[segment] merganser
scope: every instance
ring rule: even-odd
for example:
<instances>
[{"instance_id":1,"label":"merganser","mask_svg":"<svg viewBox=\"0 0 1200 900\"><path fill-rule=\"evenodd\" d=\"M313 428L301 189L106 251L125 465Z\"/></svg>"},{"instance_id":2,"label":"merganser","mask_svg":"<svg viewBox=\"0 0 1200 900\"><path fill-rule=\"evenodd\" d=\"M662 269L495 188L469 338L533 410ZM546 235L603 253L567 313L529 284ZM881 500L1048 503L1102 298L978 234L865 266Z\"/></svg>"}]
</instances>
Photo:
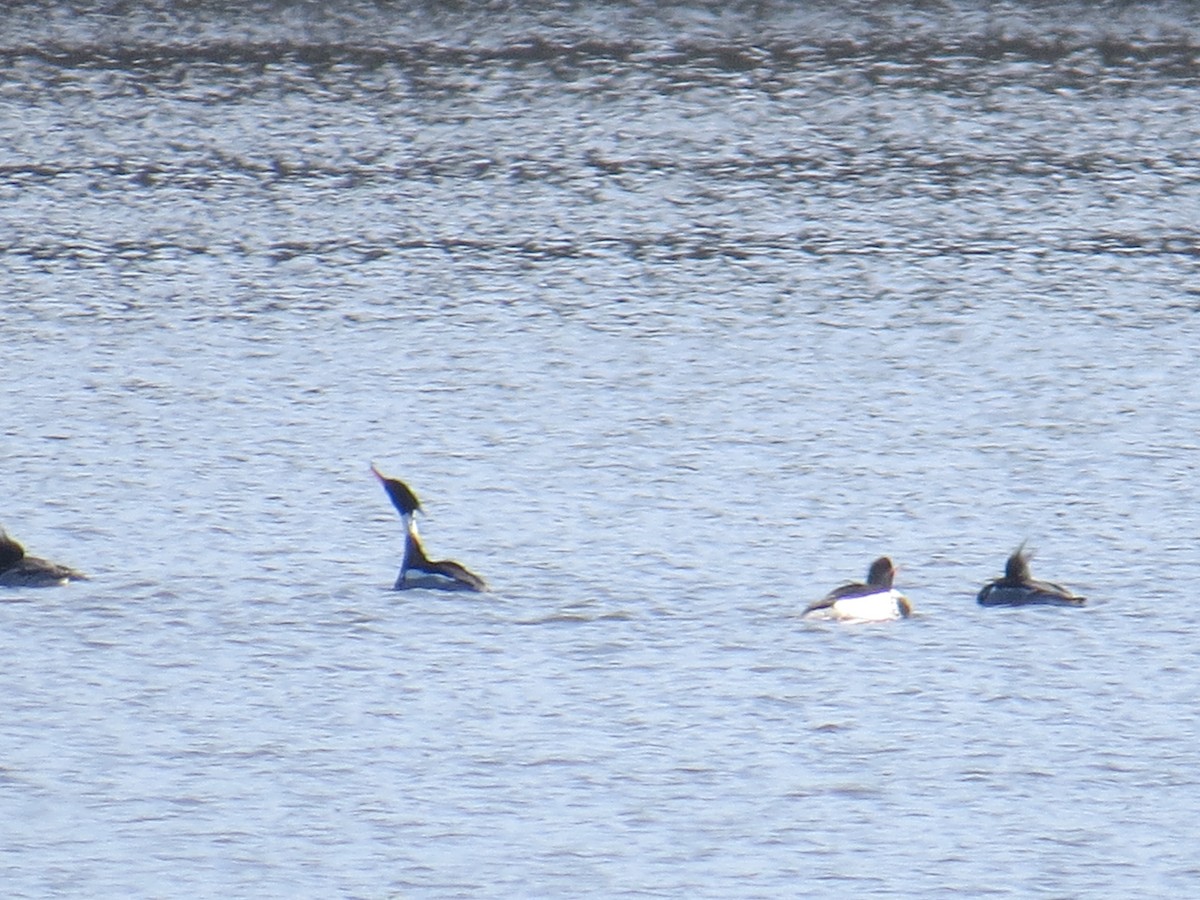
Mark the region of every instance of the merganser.
<instances>
[{"instance_id":1,"label":"merganser","mask_svg":"<svg viewBox=\"0 0 1200 900\"><path fill-rule=\"evenodd\" d=\"M22 545L10 537L0 527L0 586L15 587L44 587L62 585L74 580L86 580L86 576L75 570L40 558L27 556Z\"/></svg>"},{"instance_id":2,"label":"merganser","mask_svg":"<svg viewBox=\"0 0 1200 900\"><path fill-rule=\"evenodd\" d=\"M419 499L406 484L397 479L386 477L372 464L371 471L378 478L401 517L406 531L404 556L394 589L401 590L412 587L431 588L485 592L489 589L484 580L467 569L459 563L451 560L434 561L427 558L421 543L414 515L421 510ZM416 579L409 576L413 572L426 574L432 578Z\"/></svg>"},{"instance_id":3,"label":"merganser","mask_svg":"<svg viewBox=\"0 0 1200 900\"><path fill-rule=\"evenodd\" d=\"M803 615L817 614L844 621L867 622L905 618L911 615L911 606L907 598L893 587L895 568L889 557L881 557L873 562L868 573L866 583L850 583L837 588L805 609Z\"/></svg>"},{"instance_id":4,"label":"merganser","mask_svg":"<svg viewBox=\"0 0 1200 900\"><path fill-rule=\"evenodd\" d=\"M1025 551L1023 542L1009 557L1006 564L1004 577L990 582L983 587L977 597L978 604L984 606L1014 606L1035 605L1084 606L1087 600L1058 584L1033 580L1030 573L1029 560L1032 554Z\"/></svg>"}]
</instances>

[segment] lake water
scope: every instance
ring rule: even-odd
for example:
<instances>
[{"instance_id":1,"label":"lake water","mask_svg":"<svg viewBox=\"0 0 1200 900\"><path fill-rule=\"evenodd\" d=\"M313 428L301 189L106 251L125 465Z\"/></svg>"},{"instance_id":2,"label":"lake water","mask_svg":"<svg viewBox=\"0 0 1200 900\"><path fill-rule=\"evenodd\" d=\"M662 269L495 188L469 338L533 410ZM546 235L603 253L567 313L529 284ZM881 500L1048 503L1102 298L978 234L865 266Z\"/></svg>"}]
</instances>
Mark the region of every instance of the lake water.
<instances>
[{"instance_id":1,"label":"lake water","mask_svg":"<svg viewBox=\"0 0 1200 900\"><path fill-rule=\"evenodd\" d=\"M1200 436L1200 14L1194 4L775 3L466 5L368 3L12 4L0 11L0 361L0 429L7 469L0 522L32 552L89 571L93 580L53 590L0 592L0 873L6 897L402 897L1189 896L1200 886L1200 679L1196 664ZM390 591L401 552L401 525L367 466L373 460L422 496L429 553L459 559L493 584L490 595ZM799 610L885 553L897 560L914 619L863 628L804 622ZM981 610L973 597L1023 539L1037 549L1033 572L1089 596L1086 609Z\"/></svg>"}]
</instances>

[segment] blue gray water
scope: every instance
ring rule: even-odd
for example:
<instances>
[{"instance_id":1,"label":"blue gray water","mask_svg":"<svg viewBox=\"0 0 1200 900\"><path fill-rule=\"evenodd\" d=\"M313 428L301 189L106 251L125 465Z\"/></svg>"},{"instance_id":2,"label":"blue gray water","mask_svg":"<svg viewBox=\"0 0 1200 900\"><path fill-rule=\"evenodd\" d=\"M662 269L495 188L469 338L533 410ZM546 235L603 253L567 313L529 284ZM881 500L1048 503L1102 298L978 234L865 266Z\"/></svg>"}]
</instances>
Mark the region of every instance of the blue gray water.
<instances>
[{"instance_id":1,"label":"blue gray water","mask_svg":"<svg viewBox=\"0 0 1200 900\"><path fill-rule=\"evenodd\" d=\"M1200 679L1196 664L1200 324L1200 15L1193 4L792 4L427 5L382 3L12 4L0 11L0 427L6 467L0 522L32 552L87 570L94 580L59 589L0 593L0 879L5 897L402 897L1189 896L1200 883ZM367 467L372 460L422 495L430 554L457 558L492 582L489 596L393 591L401 525ZM804 605L887 553L918 615L886 626L839 627L800 620ZM1036 549L1033 572L1089 596L1087 609L982 610L973 595L1023 539Z\"/></svg>"}]
</instances>

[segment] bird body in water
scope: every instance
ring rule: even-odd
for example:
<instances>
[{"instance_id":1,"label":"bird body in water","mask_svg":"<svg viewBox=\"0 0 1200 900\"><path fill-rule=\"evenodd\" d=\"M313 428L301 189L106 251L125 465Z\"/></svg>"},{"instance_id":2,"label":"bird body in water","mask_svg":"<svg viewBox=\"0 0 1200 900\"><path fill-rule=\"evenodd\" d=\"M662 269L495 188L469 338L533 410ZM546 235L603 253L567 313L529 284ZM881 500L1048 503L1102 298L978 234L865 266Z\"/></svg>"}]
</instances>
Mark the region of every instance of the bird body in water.
<instances>
[{"instance_id":1,"label":"bird body in water","mask_svg":"<svg viewBox=\"0 0 1200 900\"><path fill-rule=\"evenodd\" d=\"M13 587L43 587L60 585L77 580L86 580L86 576L79 572L68 567L26 554L23 546L0 529L0 586Z\"/></svg>"},{"instance_id":2,"label":"bird body in water","mask_svg":"<svg viewBox=\"0 0 1200 900\"><path fill-rule=\"evenodd\" d=\"M420 587L486 592L489 588L483 579L456 561L450 560L429 560L422 545L414 516L421 510L420 503L414 492L402 481L385 476L372 463L371 470L381 483L401 517L405 528L405 549L400 571L394 586L395 590Z\"/></svg>"},{"instance_id":3,"label":"bird body in water","mask_svg":"<svg viewBox=\"0 0 1200 900\"><path fill-rule=\"evenodd\" d=\"M911 606L907 598L893 587L895 567L888 557L880 557L872 563L865 583L852 583L840 586L807 607L803 614L856 622L875 622L907 617L911 615Z\"/></svg>"},{"instance_id":4,"label":"bird body in water","mask_svg":"<svg viewBox=\"0 0 1200 900\"><path fill-rule=\"evenodd\" d=\"M1004 577L988 582L977 595L978 604L984 606L1018 606L1033 605L1084 606L1086 599L1073 593L1061 585L1032 579L1029 564L1030 554L1023 543L1007 560Z\"/></svg>"}]
</instances>

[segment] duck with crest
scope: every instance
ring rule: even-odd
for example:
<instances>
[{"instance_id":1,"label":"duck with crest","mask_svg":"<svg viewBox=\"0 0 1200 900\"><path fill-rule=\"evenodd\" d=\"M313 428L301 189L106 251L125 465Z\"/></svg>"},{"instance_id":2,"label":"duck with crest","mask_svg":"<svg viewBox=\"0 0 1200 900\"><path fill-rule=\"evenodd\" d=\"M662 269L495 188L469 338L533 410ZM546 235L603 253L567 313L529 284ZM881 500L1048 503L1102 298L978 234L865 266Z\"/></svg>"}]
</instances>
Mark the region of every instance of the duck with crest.
<instances>
[{"instance_id":1,"label":"duck with crest","mask_svg":"<svg viewBox=\"0 0 1200 900\"><path fill-rule=\"evenodd\" d=\"M1023 542L1008 558L1005 569L1005 575L986 584L977 595L977 603L982 606L1022 606L1031 605L1084 606L1086 599L1073 593L1062 585L1032 579L1029 564L1032 553L1026 550Z\"/></svg>"},{"instance_id":2,"label":"duck with crest","mask_svg":"<svg viewBox=\"0 0 1200 900\"><path fill-rule=\"evenodd\" d=\"M421 542L415 519L416 512L421 511L420 502L413 491L401 480L385 476L372 463L371 470L381 483L400 515L405 528L405 548L400 570L394 586L395 590L417 587L484 592L489 590L485 581L456 561L448 560L431 560L427 557Z\"/></svg>"},{"instance_id":3,"label":"duck with crest","mask_svg":"<svg viewBox=\"0 0 1200 900\"><path fill-rule=\"evenodd\" d=\"M62 585L71 581L86 580L86 576L79 572L68 567L39 558L26 555L24 547L0 528L0 586L13 587L42 587Z\"/></svg>"}]
</instances>

